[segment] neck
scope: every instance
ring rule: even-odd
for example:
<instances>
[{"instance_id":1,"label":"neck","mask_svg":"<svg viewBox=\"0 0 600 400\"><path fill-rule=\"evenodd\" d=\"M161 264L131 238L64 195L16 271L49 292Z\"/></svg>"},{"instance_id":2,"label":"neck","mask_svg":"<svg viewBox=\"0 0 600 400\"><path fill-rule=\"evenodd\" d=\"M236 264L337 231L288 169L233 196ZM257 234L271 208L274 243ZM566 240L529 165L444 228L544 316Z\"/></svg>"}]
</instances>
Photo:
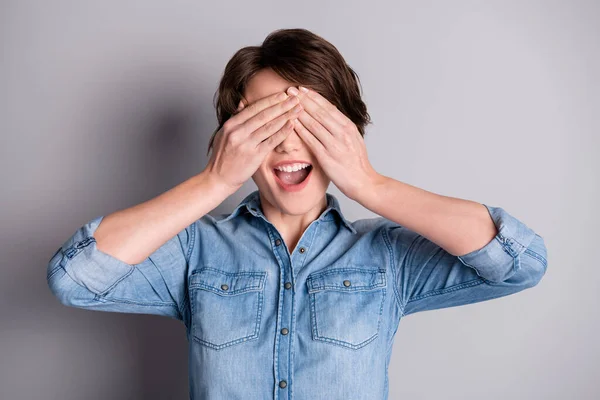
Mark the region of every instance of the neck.
<instances>
[{"instance_id":1,"label":"neck","mask_svg":"<svg viewBox=\"0 0 600 400\"><path fill-rule=\"evenodd\" d=\"M291 253L307 228L312 222L318 218L327 207L327 199L325 194L316 205L305 212L300 214L289 214L271 204L259 193L261 202L262 211L268 221L275 226L278 232L279 232Z\"/></svg>"}]
</instances>

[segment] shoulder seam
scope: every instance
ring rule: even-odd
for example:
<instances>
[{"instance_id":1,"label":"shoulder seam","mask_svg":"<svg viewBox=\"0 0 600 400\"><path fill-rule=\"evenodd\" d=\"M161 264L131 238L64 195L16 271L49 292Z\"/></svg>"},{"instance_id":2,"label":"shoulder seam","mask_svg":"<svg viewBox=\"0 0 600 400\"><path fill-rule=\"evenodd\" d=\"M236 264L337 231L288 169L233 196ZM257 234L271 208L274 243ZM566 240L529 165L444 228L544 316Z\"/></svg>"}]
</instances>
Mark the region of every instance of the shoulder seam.
<instances>
[{"instance_id":1,"label":"shoulder seam","mask_svg":"<svg viewBox=\"0 0 600 400\"><path fill-rule=\"evenodd\" d=\"M195 238L196 232L197 226L196 228L197 221L194 221L190 226L191 228L190 243L188 246L187 253L185 257L187 263L189 264L190 259L195 243Z\"/></svg>"},{"instance_id":2,"label":"shoulder seam","mask_svg":"<svg viewBox=\"0 0 600 400\"><path fill-rule=\"evenodd\" d=\"M391 268L393 273L392 286L396 303L399 308L402 317L404 314L404 306L398 293L398 287L396 286L397 278L398 278L396 269L394 263L394 255L393 248L387 234L387 227L384 225L381 230L384 241L388 249L389 255L389 260Z\"/></svg>"}]
</instances>

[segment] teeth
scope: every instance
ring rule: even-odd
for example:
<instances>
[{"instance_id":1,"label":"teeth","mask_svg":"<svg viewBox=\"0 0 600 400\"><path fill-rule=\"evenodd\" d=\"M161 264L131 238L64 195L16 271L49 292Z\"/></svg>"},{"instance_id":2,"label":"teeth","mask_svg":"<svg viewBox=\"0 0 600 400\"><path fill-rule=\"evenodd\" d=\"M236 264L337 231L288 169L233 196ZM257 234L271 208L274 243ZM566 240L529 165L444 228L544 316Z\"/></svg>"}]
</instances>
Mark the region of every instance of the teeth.
<instances>
[{"instance_id":1,"label":"teeth","mask_svg":"<svg viewBox=\"0 0 600 400\"><path fill-rule=\"evenodd\" d=\"M296 163L298 164L293 164L277 167L275 169L286 172L292 172L297 171L304 168L306 168L311 165L310 164L304 163Z\"/></svg>"}]
</instances>

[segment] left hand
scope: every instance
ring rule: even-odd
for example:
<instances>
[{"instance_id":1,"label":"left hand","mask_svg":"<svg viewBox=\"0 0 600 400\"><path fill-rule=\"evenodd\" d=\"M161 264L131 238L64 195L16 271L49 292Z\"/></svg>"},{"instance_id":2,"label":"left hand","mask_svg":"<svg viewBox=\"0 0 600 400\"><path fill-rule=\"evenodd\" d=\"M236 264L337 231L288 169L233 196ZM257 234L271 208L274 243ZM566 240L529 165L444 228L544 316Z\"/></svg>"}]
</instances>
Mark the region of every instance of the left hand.
<instances>
[{"instance_id":1,"label":"left hand","mask_svg":"<svg viewBox=\"0 0 600 400\"><path fill-rule=\"evenodd\" d=\"M294 129L308 146L331 181L348 197L356 201L362 191L368 190L380 177L369 162L364 140L355 124L336 107L325 98L315 91L308 89L308 91L300 90L299 96L303 109L298 115ZM293 94L289 88L287 94Z\"/></svg>"}]
</instances>

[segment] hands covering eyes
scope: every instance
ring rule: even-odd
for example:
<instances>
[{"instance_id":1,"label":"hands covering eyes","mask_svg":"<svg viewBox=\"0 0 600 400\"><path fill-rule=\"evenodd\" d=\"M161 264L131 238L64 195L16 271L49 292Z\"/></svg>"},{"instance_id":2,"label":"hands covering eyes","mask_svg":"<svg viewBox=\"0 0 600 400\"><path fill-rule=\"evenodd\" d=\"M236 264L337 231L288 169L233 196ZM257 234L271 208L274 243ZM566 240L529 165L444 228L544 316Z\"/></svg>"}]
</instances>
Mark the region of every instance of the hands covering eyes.
<instances>
[{"instance_id":1,"label":"hands covering eyes","mask_svg":"<svg viewBox=\"0 0 600 400\"><path fill-rule=\"evenodd\" d=\"M262 163L267 155L292 132L294 125L292 121L302 109L297 96L289 95L284 92L279 92L261 99L246 107L240 102L237 113L225 122L214 138L214 148L204 172L209 173L218 183L223 184L234 191L240 188L256 171Z\"/></svg>"},{"instance_id":2,"label":"hands covering eyes","mask_svg":"<svg viewBox=\"0 0 600 400\"><path fill-rule=\"evenodd\" d=\"M240 188L256 171L269 153L295 130L317 159L324 172L333 183L348 197L354 199L368 186L381 177L370 164L364 140L355 124L338 109L325 98L315 91L304 88L289 87L287 92L279 92L259 100L246 107L240 102L237 113L226 121L215 137L214 148L205 170L218 181L234 191Z\"/></svg>"},{"instance_id":3,"label":"hands covering eyes","mask_svg":"<svg viewBox=\"0 0 600 400\"><path fill-rule=\"evenodd\" d=\"M310 149L329 178L346 196L352 199L356 199L362 190L381 177L373 168L368 158L365 142L356 125L336 107L324 97L315 91L300 86L300 92L293 87L288 89L287 94L298 95L303 109L298 114L294 129Z\"/></svg>"}]
</instances>

